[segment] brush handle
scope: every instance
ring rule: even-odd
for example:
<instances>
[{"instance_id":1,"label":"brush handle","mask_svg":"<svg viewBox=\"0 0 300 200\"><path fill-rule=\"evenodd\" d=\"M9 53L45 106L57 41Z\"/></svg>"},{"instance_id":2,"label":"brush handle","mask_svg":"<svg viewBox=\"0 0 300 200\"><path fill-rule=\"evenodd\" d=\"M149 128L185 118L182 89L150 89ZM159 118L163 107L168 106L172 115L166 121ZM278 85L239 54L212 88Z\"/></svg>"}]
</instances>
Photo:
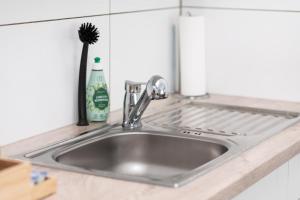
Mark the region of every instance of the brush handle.
<instances>
[{"instance_id":1,"label":"brush handle","mask_svg":"<svg viewBox=\"0 0 300 200\"><path fill-rule=\"evenodd\" d=\"M77 125L80 126L85 126L89 125L87 118L86 103L86 80L87 64L88 50L89 44L87 43L83 43L83 46L81 58L79 76L78 96L78 121Z\"/></svg>"}]
</instances>

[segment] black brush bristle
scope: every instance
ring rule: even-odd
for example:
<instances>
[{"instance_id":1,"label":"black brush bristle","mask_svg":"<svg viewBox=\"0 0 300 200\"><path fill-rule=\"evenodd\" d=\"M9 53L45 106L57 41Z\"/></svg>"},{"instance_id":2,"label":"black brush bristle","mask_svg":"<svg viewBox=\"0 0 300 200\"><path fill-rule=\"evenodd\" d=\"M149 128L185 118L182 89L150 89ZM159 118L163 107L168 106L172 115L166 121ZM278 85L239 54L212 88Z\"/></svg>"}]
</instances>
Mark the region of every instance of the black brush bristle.
<instances>
[{"instance_id":1,"label":"black brush bristle","mask_svg":"<svg viewBox=\"0 0 300 200\"><path fill-rule=\"evenodd\" d=\"M96 42L97 42L99 35L98 29L93 25L90 23L83 23L80 27L78 31L79 36L80 40L84 43L93 44Z\"/></svg>"}]
</instances>

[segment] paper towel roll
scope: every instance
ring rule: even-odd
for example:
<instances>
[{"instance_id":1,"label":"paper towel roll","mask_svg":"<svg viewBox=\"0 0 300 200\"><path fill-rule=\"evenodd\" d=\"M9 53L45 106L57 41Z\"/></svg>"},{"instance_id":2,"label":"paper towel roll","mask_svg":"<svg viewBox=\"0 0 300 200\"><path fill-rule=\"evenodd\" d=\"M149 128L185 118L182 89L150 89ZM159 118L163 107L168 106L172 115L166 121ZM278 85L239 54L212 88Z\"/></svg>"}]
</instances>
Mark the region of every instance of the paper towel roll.
<instances>
[{"instance_id":1,"label":"paper towel roll","mask_svg":"<svg viewBox=\"0 0 300 200\"><path fill-rule=\"evenodd\" d=\"M199 96L207 94L206 87L206 82L205 57L205 53L204 16L181 16L179 19L179 26L180 64L180 94L187 96Z\"/></svg>"}]
</instances>

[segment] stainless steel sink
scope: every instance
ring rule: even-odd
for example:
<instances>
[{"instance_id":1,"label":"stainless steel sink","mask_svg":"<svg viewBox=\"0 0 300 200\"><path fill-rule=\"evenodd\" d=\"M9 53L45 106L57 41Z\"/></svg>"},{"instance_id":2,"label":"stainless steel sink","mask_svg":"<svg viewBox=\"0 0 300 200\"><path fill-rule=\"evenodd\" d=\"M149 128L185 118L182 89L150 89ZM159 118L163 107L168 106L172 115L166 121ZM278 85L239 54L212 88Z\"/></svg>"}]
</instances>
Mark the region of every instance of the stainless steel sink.
<instances>
[{"instance_id":1,"label":"stainless steel sink","mask_svg":"<svg viewBox=\"0 0 300 200\"><path fill-rule=\"evenodd\" d=\"M145 125L141 128L130 131L122 129L118 124L98 130L92 131L78 137L51 145L33 152L16 156L18 158L27 159L34 163L39 165L100 176L147 183L172 187L177 187L185 184L199 176L220 165L227 159L239 151L238 145L229 140L211 137L187 135L181 131L177 131Z\"/></svg>"},{"instance_id":2,"label":"stainless steel sink","mask_svg":"<svg viewBox=\"0 0 300 200\"><path fill-rule=\"evenodd\" d=\"M198 168L215 159L229 150L226 146L218 143L196 139L170 136L146 132L134 132L118 134L94 141L86 142L64 150L55 156L55 160L60 163L67 165L76 166L87 170L91 170L100 172L103 171L116 174L139 177L150 180L154 180L163 181L173 179L179 176L182 176L187 173Z\"/></svg>"},{"instance_id":3,"label":"stainless steel sink","mask_svg":"<svg viewBox=\"0 0 300 200\"><path fill-rule=\"evenodd\" d=\"M74 138L59 142L31 152L15 156L16 158L28 160L35 164L66 170L106 177L148 183L172 187L181 186L223 164L228 160L268 138L300 120L300 114L287 112L255 109L211 104L197 103L187 101L184 103L180 102L161 112L145 118L143 126L132 130L122 128L120 124L108 125L103 128L90 131Z\"/></svg>"}]
</instances>

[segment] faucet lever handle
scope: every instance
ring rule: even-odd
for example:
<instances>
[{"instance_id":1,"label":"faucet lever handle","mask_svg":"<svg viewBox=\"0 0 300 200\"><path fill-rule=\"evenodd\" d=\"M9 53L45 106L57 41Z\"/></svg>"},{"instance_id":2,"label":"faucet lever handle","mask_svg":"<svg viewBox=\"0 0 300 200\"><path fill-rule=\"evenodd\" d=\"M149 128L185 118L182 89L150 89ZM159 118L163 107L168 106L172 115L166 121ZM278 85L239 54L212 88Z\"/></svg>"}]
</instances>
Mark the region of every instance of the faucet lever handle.
<instances>
[{"instance_id":1,"label":"faucet lever handle","mask_svg":"<svg viewBox=\"0 0 300 200\"><path fill-rule=\"evenodd\" d=\"M137 82L126 80L125 83L125 91L131 93L141 93L141 89L142 85L143 85L147 84L142 82Z\"/></svg>"}]
</instances>

